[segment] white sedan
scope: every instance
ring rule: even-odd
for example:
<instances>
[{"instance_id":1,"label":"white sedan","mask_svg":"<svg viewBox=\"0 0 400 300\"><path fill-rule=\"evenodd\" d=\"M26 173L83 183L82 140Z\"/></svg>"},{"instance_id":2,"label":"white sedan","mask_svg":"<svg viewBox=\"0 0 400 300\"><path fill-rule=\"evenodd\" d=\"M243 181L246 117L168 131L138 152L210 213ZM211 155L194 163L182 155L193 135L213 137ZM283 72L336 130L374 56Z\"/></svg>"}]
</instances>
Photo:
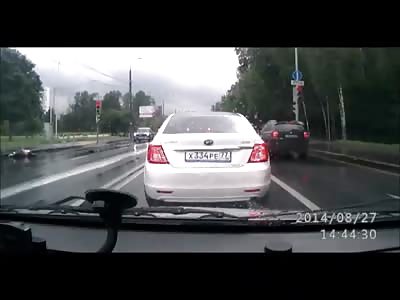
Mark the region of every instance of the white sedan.
<instances>
[{"instance_id":1,"label":"white sedan","mask_svg":"<svg viewBox=\"0 0 400 300\"><path fill-rule=\"evenodd\" d=\"M147 157L144 169L144 187L146 197L149 203L176 202L191 203L228 202L245 201L266 196L270 186L271 178L271 169L267 147L248 120L242 114L223 112L210 112L208 113L179 113L170 115L165 121L152 141L148 146Z\"/></svg>"}]
</instances>

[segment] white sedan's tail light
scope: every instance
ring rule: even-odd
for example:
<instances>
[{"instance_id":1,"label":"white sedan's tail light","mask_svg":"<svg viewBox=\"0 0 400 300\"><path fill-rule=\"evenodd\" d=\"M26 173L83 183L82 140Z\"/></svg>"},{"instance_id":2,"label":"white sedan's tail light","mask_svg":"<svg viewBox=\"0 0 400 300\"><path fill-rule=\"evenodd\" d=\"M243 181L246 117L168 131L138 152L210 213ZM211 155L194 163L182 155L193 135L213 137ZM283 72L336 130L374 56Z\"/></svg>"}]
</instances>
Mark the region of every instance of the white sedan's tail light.
<instances>
[{"instance_id":1,"label":"white sedan's tail light","mask_svg":"<svg viewBox=\"0 0 400 300\"><path fill-rule=\"evenodd\" d=\"M163 149L161 145L151 145L151 143L148 147L147 155L147 159L149 163L160 164L169 164Z\"/></svg>"},{"instance_id":2,"label":"white sedan's tail light","mask_svg":"<svg viewBox=\"0 0 400 300\"><path fill-rule=\"evenodd\" d=\"M254 146L248 162L251 163L260 162L264 162L268 161L268 152L267 145L264 143L260 144L255 144Z\"/></svg>"}]
</instances>

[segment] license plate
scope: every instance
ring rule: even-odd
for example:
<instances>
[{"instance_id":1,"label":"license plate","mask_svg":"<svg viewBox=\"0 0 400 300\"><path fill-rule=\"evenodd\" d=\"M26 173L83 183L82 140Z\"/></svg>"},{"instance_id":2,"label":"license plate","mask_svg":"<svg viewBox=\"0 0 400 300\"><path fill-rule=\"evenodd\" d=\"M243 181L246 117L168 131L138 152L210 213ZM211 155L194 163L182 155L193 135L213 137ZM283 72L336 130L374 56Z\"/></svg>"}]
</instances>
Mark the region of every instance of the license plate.
<instances>
[{"instance_id":1,"label":"license plate","mask_svg":"<svg viewBox=\"0 0 400 300\"><path fill-rule=\"evenodd\" d=\"M231 152L223 151L191 151L189 152L185 152L185 161L188 162L231 162Z\"/></svg>"},{"instance_id":2,"label":"license plate","mask_svg":"<svg viewBox=\"0 0 400 300\"><path fill-rule=\"evenodd\" d=\"M286 138L298 138L298 135L285 135Z\"/></svg>"}]
</instances>

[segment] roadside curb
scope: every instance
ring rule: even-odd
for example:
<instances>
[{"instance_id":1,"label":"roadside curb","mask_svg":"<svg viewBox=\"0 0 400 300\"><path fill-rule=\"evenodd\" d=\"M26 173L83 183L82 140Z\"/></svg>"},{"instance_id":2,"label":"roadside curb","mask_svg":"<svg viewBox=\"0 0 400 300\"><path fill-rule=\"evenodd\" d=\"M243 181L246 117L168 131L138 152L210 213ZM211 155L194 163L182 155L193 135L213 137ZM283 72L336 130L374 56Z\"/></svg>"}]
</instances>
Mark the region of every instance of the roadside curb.
<instances>
[{"instance_id":1,"label":"roadside curb","mask_svg":"<svg viewBox=\"0 0 400 300\"><path fill-rule=\"evenodd\" d=\"M83 148L87 148L88 153L102 152L103 151L109 150L115 148L120 148L118 144L126 143L130 141L129 139L124 139L122 140L108 141L103 144L99 145L95 145L97 144L95 143L76 145L72 145L63 147L63 146L47 148L42 148L36 149L34 148L30 149L33 153L50 152L54 152L73 149ZM11 153L18 150L19 149L16 149L12 150L8 150L5 152L1 152L1 156L5 156L6 157Z\"/></svg>"},{"instance_id":2,"label":"roadside curb","mask_svg":"<svg viewBox=\"0 0 400 300\"><path fill-rule=\"evenodd\" d=\"M36 149L30 149L33 153L48 152L54 152L58 151L67 150L71 149L84 147L86 145L71 145L73 146L61 147L52 148ZM15 150L9 150L5 152L1 152L1 155L7 157L7 156L15 151L19 150L17 149L13 149Z\"/></svg>"},{"instance_id":3,"label":"roadside curb","mask_svg":"<svg viewBox=\"0 0 400 300\"><path fill-rule=\"evenodd\" d=\"M337 153L326 151L313 149L309 149L310 154L318 154L315 156L320 156L324 157L331 158L345 162L347 162L369 167L392 172L396 173L400 175L400 165L383 162L379 161L375 161L363 158Z\"/></svg>"}]
</instances>

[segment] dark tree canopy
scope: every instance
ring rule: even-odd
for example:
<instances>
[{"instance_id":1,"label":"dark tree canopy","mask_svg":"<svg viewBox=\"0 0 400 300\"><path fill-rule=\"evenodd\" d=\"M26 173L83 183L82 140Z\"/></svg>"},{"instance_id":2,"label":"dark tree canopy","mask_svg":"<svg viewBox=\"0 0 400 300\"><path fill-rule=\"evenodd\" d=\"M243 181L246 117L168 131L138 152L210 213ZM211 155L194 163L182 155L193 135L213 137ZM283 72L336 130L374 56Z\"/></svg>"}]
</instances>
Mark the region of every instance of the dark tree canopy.
<instances>
[{"instance_id":1,"label":"dark tree canopy","mask_svg":"<svg viewBox=\"0 0 400 300\"><path fill-rule=\"evenodd\" d=\"M344 98L347 126L347 134L349 139L393 143L399 143L400 84L396 83L400 80L400 48L298 48L299 68L304 76L304 99L310 126L313 136L325 137L325 126L321 107L326 108L329 102L332 135L340 139L339 89L341 85ZM213 109L242 112L252 121L255 115L264 122L271 119L282 120L293 119L291 75L294 69L294 48L236 48L239 63L238 72L238 79L221 99L218 104L214 105ZM303 108L300 107L300 120L305 122Z\"/></svg>"},{"instance_id":2,"label":"dark tree canopy","mask_svg":"<svg viewBox=\"0 0 400 300\"><path fill-rule=\"evenodd\" d=\"M40 132L42 128L43 111L42 106L42 94L43 90L42 83L39 76L34 69L35 65L24 56L16 50L5 48L0 48L0 84L1 88L0 93L0 123L7 122L9 125L9 131L10 139L13 132L13 128L16 123L20 122L27 123L22 127L29 128L29 133L36 132ZM28 126L29 123L34 126Z\"/></svg>"}]
</instances>

